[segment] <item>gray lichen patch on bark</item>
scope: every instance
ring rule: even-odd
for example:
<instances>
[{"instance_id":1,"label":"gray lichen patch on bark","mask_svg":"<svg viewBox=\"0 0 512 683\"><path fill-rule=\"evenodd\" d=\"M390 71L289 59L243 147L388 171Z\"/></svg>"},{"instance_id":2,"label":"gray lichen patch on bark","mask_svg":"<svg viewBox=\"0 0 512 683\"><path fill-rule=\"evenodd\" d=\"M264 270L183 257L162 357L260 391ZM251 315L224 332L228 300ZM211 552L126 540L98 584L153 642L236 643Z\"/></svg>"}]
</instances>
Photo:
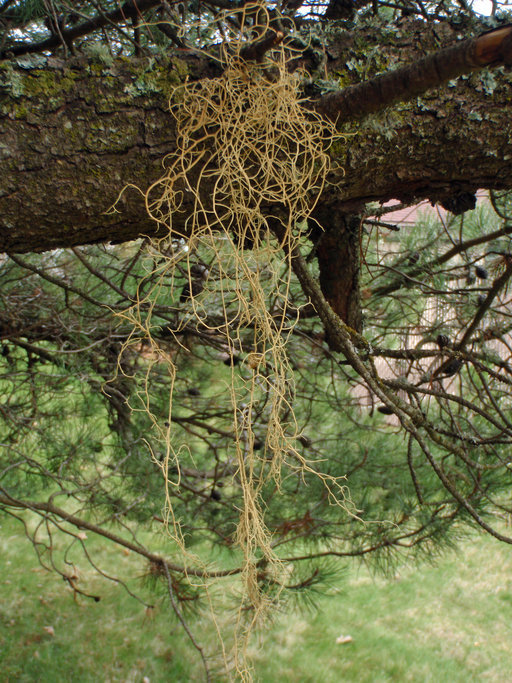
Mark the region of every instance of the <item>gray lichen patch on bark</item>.
<instances>
[{"instance_id":1,"label":"gray lichen patch on bark","mask_svg":"<svg viewBox=\"0 0 512 683\"><path fill-rule=\"evenodd\" d=\"M124 216L106 214L122 188L130 182L144 187L157 178L161 168L160 160L173 145L174 135L173 120L168 111L168 101L172 88L180 81L170 68L149 69L146 61L122 61L115 65L49 60L44 67L14 69L12 65L1 71L0 110L1 125L0 140L0 250L28 251L82 243L110 240L119 241L155 231L155 224L146 217L140 195L133 191L126 192L120 204Z\"/></svg>"}]
</instances>

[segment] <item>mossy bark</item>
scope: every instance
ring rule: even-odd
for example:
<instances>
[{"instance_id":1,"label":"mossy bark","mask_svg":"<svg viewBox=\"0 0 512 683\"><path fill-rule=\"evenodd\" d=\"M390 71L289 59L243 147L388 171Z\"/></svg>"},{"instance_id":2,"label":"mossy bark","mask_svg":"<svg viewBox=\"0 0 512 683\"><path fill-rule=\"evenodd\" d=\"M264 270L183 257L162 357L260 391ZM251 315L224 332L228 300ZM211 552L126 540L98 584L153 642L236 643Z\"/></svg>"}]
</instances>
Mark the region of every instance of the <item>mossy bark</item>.
<instances>
[{"instance_id":1,"label":"mossy bark","mask_svg":"<svg viewBox=\"0 0 512 683\"><path fill-rule=\"evenodd\" d=\"M167 102L173 87L187 78L218 75L218 66L206 58L190 54L161 64L125 59L107 63L89 59L69 60L26 58L17 62L0 61L0 251L25 252L96 242L120 242L155 233L157 225L147 217L142 195L133 187L125 191L115 213L108 213L123 188L131 184L144 190L162 174L162 158L175 147L175 127ZM336 142L331 151L339 166L320 200L325 209L351 214L358 212L365 202L376 200L426 198L437 201L482 188L512 188L512 130L510 126L512 74L504 68L477 73L384 112L347 125L347 142ZM307 54L311 71L320 51L326 59L312 80L320 87L310 92L317 97L327 74L332 83L349 84L417 57L477 30L467 26L463 35L448 25L436 25L435 32L421 22L410 22L390 30L374 28L374 32L329 32L325 37L325 49ZM187 206L175 220L178 229L185 223Z\"/></svg>"}]
</instances>

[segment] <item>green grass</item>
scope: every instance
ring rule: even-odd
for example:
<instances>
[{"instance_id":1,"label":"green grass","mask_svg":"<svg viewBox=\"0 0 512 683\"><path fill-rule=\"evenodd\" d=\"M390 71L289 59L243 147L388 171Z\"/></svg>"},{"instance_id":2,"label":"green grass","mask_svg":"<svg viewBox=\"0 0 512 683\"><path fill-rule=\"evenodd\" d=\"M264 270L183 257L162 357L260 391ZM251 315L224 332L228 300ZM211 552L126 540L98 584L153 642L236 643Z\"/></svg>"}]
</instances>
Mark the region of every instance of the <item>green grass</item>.
<instances>
[{"instance_id":1,"label":"green grass","mask_svg":"<svg viewBox=\"0 0 512 683\"><path fill-rule=\"evenodd\" d=\"M22 534L21 525L2 518L0 528L0 681L33 682L143 681L144 676L154 682L168 680L171 671L173 681L190 681L197 664L177 625L169 616L167 603L157 599L155 609L150 609L133 598L120 585L100 579L97 574L83 559L77 562L80 577L78 584L82 590L101 597L100 603L77 595L74 600L73 592L63 580L40 566L31 547ZM136 556L105 546L91 534L86 541L87 547L101 568L125 580L130 588L149 602L156 602L142 578L148 569ZM81 557L78 553L71 553L70 559ZM48 632L47 627L53 628L53 634Z\"/></svg>"},{"instance_id":2,"label":"green grass","mask_svg":"<svg viewBox=\"0 0 512 683\"><path fill-rule=\"evenodd\" d=\"M446 556L437 566L403 567L394 579L373 578L366 570L353 568L336 594L319 602L319 612L281 615L258 651L255 645L255 679L264 683L287 681L304 683L412 681L453 682L484 681L510 681L512 666L512 550L488 537L475 536L463 544L457 553ZM13 520L0 520L0 681L18 682L103 681L122 682L203 681L200 661L162 600L150 613L117 585L100 580L84 561L78 561L81 588L102 598L99 604L79 596L75 599L64 581L39 566L33 552ZM136 557L103 547L98 539L89 538L87 545L106 569L128 578L131 587L152 600L140 578L147 569ZM189 623L201 642L209 642L207 618ZM336 644L337 636L350 635L353 640L347 644Z\"/></svg>"},{"instance_id":3,"label":"green grass","mask_svg":"<svg viewBox=\"0 0 512 683\"><path fill-rule=\"evenodd\" d=\"M405 569L393 580L373 579L364 571L352 575L344 592L323 603L321 611L311 620L299 618L290 621L288 626L280 624L258 668L261 681L288 680L307 682L353 681L362 682L407 681L457 682L478 681L510 681L512 666L512 621L510 611L512 599L512 556L510 548L501 546L488 538L465 543L458 554L448 557L436 567ZM335 644L340 634L352 636L353 642L343 645Z\"/></svg>"}]
</instances>

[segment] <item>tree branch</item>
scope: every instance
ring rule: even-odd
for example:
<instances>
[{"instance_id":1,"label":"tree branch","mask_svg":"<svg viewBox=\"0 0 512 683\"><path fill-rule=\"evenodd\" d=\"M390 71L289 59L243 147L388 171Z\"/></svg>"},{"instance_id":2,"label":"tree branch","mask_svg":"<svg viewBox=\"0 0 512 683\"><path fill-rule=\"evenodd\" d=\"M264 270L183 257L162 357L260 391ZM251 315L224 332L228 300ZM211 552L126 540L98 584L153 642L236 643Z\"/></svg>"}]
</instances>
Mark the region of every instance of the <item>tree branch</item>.
<instances>
[{"instance_id":1,"label":"tree branch","mask_svg":"<svg viewBox=\"0 0 512 683\"><path fill-rule=\"evenodd\" d=\"M10 63L11 76L0 84L0 251L19 253L102 242L120 242L156 234L160 226L148 217L141 194L132 188L138 183L143 191L162 175L161 159L176 145L174 122L168 110L169 92L184 78L191 80L220 75L204 56L185 53L177 63L149 64L146 60L117 60L108 65L96 64L93 72L85 59L49 60L44 67L26 68ZM497 73L492 97L470 79L429 97L422 105L409 105L396 114L392 110L373 124L370 119L357 127L358 134L334 145L331 153L344 173L335 174L320 200L327 213L334 207L341 213L358 213L366 202L395 198L406 202L427 197L434 202L456 192L485 188L502 189L512 187L512 142L509 132L510 81L507 74ZM387 45L378 30L370 36L373 43L380 42L389 64L411 60L418 51L432 50L431 29L410 26L415 46ZM347 59L356 59L358 52L352 46L327 65L336 75ZM176 231L186 231L186 222L193 205L184 198L183 211L172 218ZM446 24L438 24L435 31L445 30L444 41L453 40L453 32ZM122 189L129 184L117 206L120 213L108 212Z\"/></svg>"},{"instance_id":2,"label":"tree branch","mask_svg":"<svg viewBox=\"0 0 512 683\"><path fill-rule=\"evenodd\" d=\"M121 537L104 528L76 516L48 502L26 501L17 499L4 492L4 495L0 495L0 505L7 507L29 510L39 514L54 515L80 529L86 529L138 554L162 567L167 567L168 570L186 575L204 578L220 578L239 574L241 569L237 568L223 571L211 571L183 566L170 562L161 556L151 552L145 548Z\"/></svg>"},{"instance_id":3,"label":"tree branch","mask_svg":"<svg viewBox=\"0 0 512 683\"><path fill-rule=\"evenodd\" d=\"M471 38L427 56L409 65L387 72L372 79L346 88L340 92L328 95L315 103L315 109L320 113L340 123L360 118L374 112L380 111L398 102L409 100L464 74L489 66L512 65L512 24L483 34L477 38Z\"/></svg>"},{"instance_id":4,"label":"tree branch","mask_svg":"<svg viewBox=\"0 0 512 683\"><path fill-rule=\"evenodd\" d=\"M103 27L139 17L141 13L162 4L162 0L139 0L135 2L128 0L120 8L104 14L100 14L69 29L63 28L56 34L45 40L35 43L19 43L9 46L0 53L0 59L5 59L9 57L43 52L53 50L63 43L70 44L77 38L85 36Z\"/></svg>"},{"instance_id":5,"label":"tree branch","mask_svg":"<svg viewBox=\"0 0 512 683\"><path fill-rule=\"evenodd\" d=\"M461 340L456 345L456 350L463 350L470 340L473 333L476 329L494 300L499 293L501 289L505 286L512 275L512 262L509 261L503 273L495 280L484 301L479 307L472 321L466 330Z\"/></svg>"}]
</instances>

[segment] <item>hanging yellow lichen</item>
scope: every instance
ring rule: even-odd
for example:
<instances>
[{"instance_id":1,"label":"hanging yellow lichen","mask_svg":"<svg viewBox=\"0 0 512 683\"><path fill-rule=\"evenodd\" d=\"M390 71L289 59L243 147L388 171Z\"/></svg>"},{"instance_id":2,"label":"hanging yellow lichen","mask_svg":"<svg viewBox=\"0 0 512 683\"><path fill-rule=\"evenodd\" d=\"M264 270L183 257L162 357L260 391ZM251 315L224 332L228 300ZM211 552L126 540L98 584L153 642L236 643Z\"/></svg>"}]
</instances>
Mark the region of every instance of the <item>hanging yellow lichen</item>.
<instances>
[{"instance_id":1,"label":"hanging yellow lichen","mask_svg":"<svg viewBox=\"0 0 512 683\"><path fill-rule=\"evenodd\" d=\"M221 340L230 354L246 353L244 374L232 365L230 391L233 419L233 456L236 462L235 477L242 492L236 541L243 553L243 579L245 602L253 609L240 612L237 633L243 640L270 600L261 588L262 578L278 587L287 573L272 549L272 538L265 524L265 503L260 492L271 477L279 488L283 467L302 472L317 472L295 447L298 432L293 413L293 378L287 354L287 341L296 321L288 308L290 280L290 251L301 243L301 232L323 190L331 166L327 148L339 135L334 126L306 108L299 94L303 72L289 72L290 53L285 41L267 53L259 64L241 59L249 28L252 41L268 33L270 19L263 5L248 5L238 13L239 34L222 47L223 76L185 84L176 89L171 99L171 112L175 119L177 148L165 158L166 173L145 192L147 213L164 228L164 236L147 246L153 258L147 282L141 283L139 300L121 315L133 325L133 333L126 346L143 342L150 347L141 406L150 416L166 452L156 463L162 468L166 488L168 529L188 556L179 522L173 514L172 491L180 487L180 459L187 444L175 444L171 417L173 388L178 370L167 348L152 337L152 310L163 297L171 297L177 265L188 268L192 314L197 324ZM155 364L166 366L169 376L169 408L165 422L151 406L151 374ZM189 259L200 249L209 255L216 274L202 272L201 294L194 295ZM264 448L255 450L254 411L263 402L267 427ZM346 493L343 482L321 474L333 503L345 506ZM246 26L246 16L257 7L259 25ZM207 314L221 303L222 312L216 325ZM181 320L167 330L176 337L186 323ZM246 670L235 653L235 664L242 678ZM236 653L244 649L239 641Z\"/></svg>"}]
</instances>

